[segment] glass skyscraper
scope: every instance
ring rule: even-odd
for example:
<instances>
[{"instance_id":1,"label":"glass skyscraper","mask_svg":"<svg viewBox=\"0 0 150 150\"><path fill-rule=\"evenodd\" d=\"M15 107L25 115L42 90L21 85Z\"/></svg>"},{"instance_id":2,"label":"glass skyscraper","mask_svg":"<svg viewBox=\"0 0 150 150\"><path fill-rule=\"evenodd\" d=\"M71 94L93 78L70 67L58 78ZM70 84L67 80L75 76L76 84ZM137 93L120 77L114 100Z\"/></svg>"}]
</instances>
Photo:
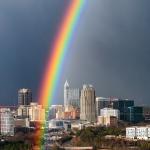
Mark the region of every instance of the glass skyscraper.
<instances>
[{"instance_id":1,"label":"glass skyscraper","mask_svg":"<svg viewBox=\"0 0 150 150\"><path fill-rule=\"evenodd\" d=\"M70 88L70 87L67 81L66 81L64 85L64 103L65 109L67 106L71 106L78 107L79 109L80 105L80 90L77 88Z\"/></svg>"}]
</instances>

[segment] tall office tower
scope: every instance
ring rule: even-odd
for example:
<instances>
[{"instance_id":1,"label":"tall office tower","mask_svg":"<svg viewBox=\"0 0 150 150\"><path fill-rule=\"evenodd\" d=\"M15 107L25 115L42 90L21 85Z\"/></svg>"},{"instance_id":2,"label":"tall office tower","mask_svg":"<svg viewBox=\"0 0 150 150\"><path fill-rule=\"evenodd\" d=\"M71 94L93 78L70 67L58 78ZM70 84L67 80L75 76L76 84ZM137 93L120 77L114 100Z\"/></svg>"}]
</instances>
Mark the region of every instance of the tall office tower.
<instances>
[{"instance_id":1,"label":"tall office tower","mask_svg":"<svg viewBox=\"0 0 150 150\"><path fill-rule=\"evenodd\" d=\"M113 103L113 107L114 109L118 109L120 112L120 120L127 121L128 113L128 107L130 107L134 106L134 100L122 99L115 99L111 102Z\"/></svg>"},{"instance_id":2,"label":"tall office tower","mask_svg":"<svg viewBox=\"0 0 150 150\"><path fill-rule=\"evenodd\" d=\"M0 111L0 126L1 134L4 135L8 135L13 136L14 134L14 117L12 113L9 108L1 108Z\"/></svg>"},{"instance_id":3,"label":"tall office tower","mask_svg":"<svg viewBox=\"0 0 150 150\"><path fill-rule=\"evenodd\" d=\"M95 94L95 90L92 85L83 85L83 89L81 90L80 105L80 119L82 120L86 120L90 122L96 122L96 106L95 97L96 99Z\"/></svg>"},{"instance_id":4,"label":"tall office tower","mask_svg":"<svg viewBox=\"0 0 150 150\"><path fill-rule=\"evenodd\" d=\"M64 103L65 109L70 106L79 107L80 107L80 91L77 87L76 89L74 88L70 88L70 87L67 81L66 81L64 85Z\"/></svg>"},{"instance_id":5,"label":"tall office tower","mask_svg":"<svg viewBox=\"0 0 150 150\"><path fill-rule=\"evenodd\" d=\"M109 107L111 104L111 99L109 98L100 97L96 97L96 115L99 116L101 115L100 112L101 109L105 108L109 108Z\"/></svg>"},{"instance_id":6,"label":"tall office tower","mask_svg":"<svg viewBox=\"0 0 150 150\"><path fill-rule=\"evenodd\" d=\"M19 89L18 92L18 105L30 105L30 104L32 101L32 91L29 89L28 89L22 88L24 89Z\"/></svg>"},{"instance_id":7,"label":"tall office tower","mask_svg":"<svg viewBox=\"0 0 150 150\"><path fill-rule=\"evenodd\" d=\"M139 123L143 121L144 121L143 110L143 106L131 106L133 107L128 107L127 120L128 121L134 123Z\"/></svg>"}]
</instances>

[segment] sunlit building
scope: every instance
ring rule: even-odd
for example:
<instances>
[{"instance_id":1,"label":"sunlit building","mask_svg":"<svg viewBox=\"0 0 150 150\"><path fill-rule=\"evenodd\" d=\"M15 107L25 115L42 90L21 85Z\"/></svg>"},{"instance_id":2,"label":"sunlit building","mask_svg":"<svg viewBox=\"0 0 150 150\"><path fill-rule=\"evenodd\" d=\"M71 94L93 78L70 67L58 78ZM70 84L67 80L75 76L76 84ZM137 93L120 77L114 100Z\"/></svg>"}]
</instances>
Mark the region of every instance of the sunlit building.
<instances>
[{"instance_id":1,"label":"sunlit building","mask_svg":"<svg viewBox=\"0 0 150 150\"><path fill-rule=\"evenodd\" d=\"M113 116L98 116L97 123L99 125L108 127L109 126L113 126L114 127L118 126L118 121L117 117Z\"/></svg>"},{"instance_id":2,"label":"sunlit building","mask_svg":"<svg viewBox=\"0 0 150 150\"><path fill-rule=\"evenodd\" d=\"M45 121L45 109L41 106L43 105L39 105L38 103L32 103L30 104L29 113L29 117L30 121L38 121L36 122L40 121L39 122Z\"/></svg>"},{"instance_id":3,"label":"sunlit building","mask_svg":"<svg viewBox=\"0 0 150 150\"><path fill-rule=\"evenodd\" d=\"M25 105L20 105L17 110L17 116L24 117L22 118L27 117L29 117L29 110L30 106L28 105L29 106Z\"/></svg>"},{"instance_id":4,"label":"sunlit building","mask_svg":"<svg viewBox=\"0 0 150 150\"><path fill-rule=\"evenodd\" d=\"M126 138L131 139L135 139L146 140L150 140L150 127L148 126L135 126L131 127L127 127L126 130Z\"/></svg>"},{"instance_id":5,"label":"sunlit building","mask_svg":"<svg viewBox=\"0 0 150 150\"><path fill-rule=\"evenodd\" d=\"M81 91L80 106L80 118L81 120L85 120L91 122L96 122L96 106L95 97L96 99L95 94L95 90L93 86L91 85L83 85L83 89Z\"/></svg>"},{"instance_id":6,"label":"sunlit building","mask_svg":"<svg viewBox=\"0 0 150 150\"><path fill-rule=\"evenodd\" d=\"M9 108L1 108L0 111L0 126L1 134L4 135L8 135L13 136L14 134L14 117Z\"/></svg>"},{"instance_id":7,"label":"sunlit building","mask_svg":"<svg viewBox=\"0 0 150 150\"><path fill-rule=\"evenodd\" d=\"M100 110L100 115L105 117L109 116L113 116L119 119L120 114L118 109L108 108L104 108Z\"/></svg>"}]
</instances>

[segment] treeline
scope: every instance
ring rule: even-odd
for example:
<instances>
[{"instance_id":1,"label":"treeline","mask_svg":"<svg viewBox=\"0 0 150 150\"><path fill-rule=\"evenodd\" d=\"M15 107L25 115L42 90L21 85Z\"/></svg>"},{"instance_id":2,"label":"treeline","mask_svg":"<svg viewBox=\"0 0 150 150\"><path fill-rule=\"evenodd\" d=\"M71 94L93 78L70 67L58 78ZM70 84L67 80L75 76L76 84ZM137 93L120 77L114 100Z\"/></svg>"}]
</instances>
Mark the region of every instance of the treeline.
<instances>
[{"instance_id":1,"label":"treeline","mask_svg":"<svg viewBox=\"0 0 150 150\"><path fill-rule=\"evenodd\" d=\"M93 146L94 149L107 148L114 150L130 150L131 148L134 150L150 150L150 142L148 141L128 141L124 139L120 138L116 138L115 136L119 136L120 135L125 136L125 129L118 128L114 128L96 127L89 127L76 132L76 137L72 139L72 142L71 142L73 146ZM105 137L106 135L115 135L113 139L113 136L110 139Z\"/></svg>"},{"instance_id":2,"label":"treeline","mask_svg":"<svg viewBox=\"0 0 150 150\"><path fill-rule=\"evenodd\" d=\"M32 145L25 143L23 141L19 141L13 142L15 141L11 142L4 142L0 143L0 150L31 150L32 149Z\"/></svg>"}]
</instances>

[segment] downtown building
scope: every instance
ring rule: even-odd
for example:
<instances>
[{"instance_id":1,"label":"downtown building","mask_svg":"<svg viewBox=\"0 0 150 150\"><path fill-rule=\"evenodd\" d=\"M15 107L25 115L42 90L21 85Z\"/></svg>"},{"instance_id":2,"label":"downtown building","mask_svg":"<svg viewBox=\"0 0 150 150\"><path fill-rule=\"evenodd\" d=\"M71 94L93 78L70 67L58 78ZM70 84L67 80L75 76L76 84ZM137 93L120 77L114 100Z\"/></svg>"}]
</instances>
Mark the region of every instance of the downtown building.
<instances>
[{"instance_id":1,"label":"downtown building","mask_svg":"<svg viewBox=\"0 0 150 150\"><path fill-rule=\"evenodd\" d=\"M18 105L30 105L30 104L32 101L32 91L29 89L28 89L22 88L24 89L19 89L18 92Z\"/></svg>"},{"instance_id":2,"label":"downtown building","mask_svg":"<svg viewBox=\"0 0 150 150\"><path fill-rule=\"evenodd\" d=\"M96 112L97 116L100 116L101 114L101 109L106 108L112 108L118 110L119 110L120 115L118 116L120 116L119 119L123 121L129 121L128 117L129 115L129 111L128 107L133 107L134 105L134 100L125 99L111 98L97 97L96 100Z\"/></svg>"},{"instance_id":3,"label":"downtown building","mask_svg":"<svg viewBox=\"0 0 150 150\"><path fill-rule=\"evenodd\" d=\"M27 119L27 117L29 121L34 122L40 122L45 121L46 109L41 106L43 105L39 105L39 104L35 102L31 102L30 105L20 105L17 110L17 117L20 119Z\"/></svg>"},{"instance_id":4,"label":"downtown building","mask_svg":"<svg viewBox=\"0 0 150 150\"><path fill-rule=\"evenodd\" d=\"M29 118L31 122L45 122L46 120L46 112L45 108L42 107L42 105L38 105L40 104L34 102L35 103L31 102L33 103L30 103L29 114Z\"/></svg>"},{"instance_id":5,"label":"downtown building","mask_svg":"<svg viewBox=\"0 0 150 150\"><path fill-rule=\"evenodd\" d=\"M131 106L133 107L128 107L127 112L127 121L133 123L138 123L144 121L143 108L142 106Z\"/></svg>"},{"instance_id":6,"label":"downtown building","mask_svg":"<svg viewBox=\"0 0 150 150\"><path fill-rule=\"evenodd\" d=\"M127 127L126 130L126 138L129 139L133 139L146 140L150 140L150 127L148 126L134 126L130 127Z\"/></svg>"},{"instance_id":7,"label":"downtown building","mask_svg":"<svg viewBox=\"0 0 150 150\"><path fill-rule=\"evenodd\" d=\"M115 99L112 101L112 105L113 109L118 109L120 112L120 120L124 121L128 121L128 107L133 107L134 105L134 100L124 99Z\"/></svg>"},{"instance_id":8,"label":"downtown building","mask_svg":"<svg viewBox=\"0 0 150 150\"><path fill-rule=\"evenodd\" d=\"M101 109L110 107L111 103L111 99L110 98L100 97L96 97L96 115L98 116L102 115L100 113Z\"/></svg>"},{"instance_id":9,"label":"downtown building","mask_svg":"<svg viewBox=\"0 0 150 150\"><path fill-rule=\"evenodd\" d=\"M96 122L96 105L95 98L96 98L95 94L95 90L93 86L91 85L83 85L83 89L81 90L80 105L80 118L81 120L85 120L89 122Z\"/></svg>"},{"instance_id":10,"label":"downtown building","mask_svg":"<svg viewBox=\"0 0 150 150\"><path fill-rule=\"evenodd\" d=\"M0 111L0 129L1 135L6 135L13 136L14 134L14 128L15 124L14 120L14 116L9 108L1 108Z\"/></svg>"},{"instance_id":11,"label":"downtown building","mask_svg":"<svg viewBox=\"0 0 150 150\"><path fill-rule=\"evenodd\" d=\"M79 108L80 106L80 90L77 88L70 88L70 87L67 81L66 81L64 85L64 106L66 110L68 108L66 107L72 106L76 108Z\"/></svg>"},{"instance_id":12,"label":"downtown building","mask_svg":"<svg viewBox=\"0 0 150 150\"><path fill-rule=\"evenodd\" d=\"M118 120L120 116L119 110L118 109L108 108L104 108L100 110L100 114L102 115L98 116L97 117L97 124L101 125L102 126L111 126L115 127L118 126Z\"/></svg>"}]
</instances>

